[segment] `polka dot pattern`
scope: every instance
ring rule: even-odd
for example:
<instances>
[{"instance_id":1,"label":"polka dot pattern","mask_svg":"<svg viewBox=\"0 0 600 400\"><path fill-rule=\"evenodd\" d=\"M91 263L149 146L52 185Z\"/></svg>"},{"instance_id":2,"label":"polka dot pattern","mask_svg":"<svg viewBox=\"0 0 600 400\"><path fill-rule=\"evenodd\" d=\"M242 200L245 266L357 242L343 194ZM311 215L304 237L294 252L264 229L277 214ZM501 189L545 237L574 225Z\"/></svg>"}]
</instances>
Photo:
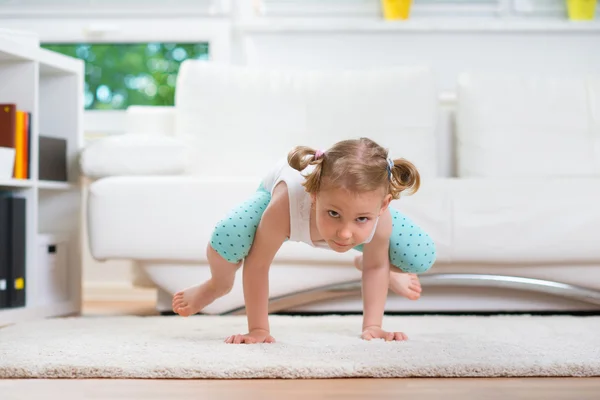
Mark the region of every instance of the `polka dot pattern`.
<instances>
[{"instance_id":1,"label":"polka dot pattern","mask_svg":"<svg viewBox=\"0 0 600 400\"><path fill-rule=\"evenodd\" d=\"M401 269L406 272L420 274L429 270L435 261L436 257L436 247L432 238L411 220L395 209L390 208L393 225L389 251L391 264Z\"/></svg>"},{"instance_id":2,"label":"polka dot pattern","mask_svg":"<svg viewBox=\"0 0 600 400\"><path fill-rule=\"evenodd\" d=\"M211 246L226 260L232 263L239 263L247 256L252 245L259 222L271 199L270 193L261 187L250 199L230 211L228 215L217 224L211 236ZM436 258L436 247L432 238L410 219L395 209L390 208L393 226L390 241L389 254L391 264L406 272L420 274L430 269ZM359 245L354 248L362 252L364 245Z\"/></svg>"},{"instance_id":3,"label":"polka dot pattern","mask_svg":"<svg viewBox=\"0 0 600 400\"><path fill-rule=\"evenodd\" d=\"M270 193L261 188L248 200L231 210L228 215L219 222L213 231L210 242L213 249L226 260L236 264L243 260L248 254L252 245L259 222L271 199Z\"/></svg>"},{"instance_id":4,"label":"polka dot pattern","mask_svg":"<svg viewBox=\"0 0 600 400\"><path fill-rule=\"evenodd\" d=\"M434 242L431 237L412 221L398 211L390 207L393 225L390 239L389 254L391 264L399 268L403 271L409 273L421 274L429 270L435 261L436 257L436 247ZM355 249L362 252L364 245L355 246Z\"/></svg>"}]
</instances>

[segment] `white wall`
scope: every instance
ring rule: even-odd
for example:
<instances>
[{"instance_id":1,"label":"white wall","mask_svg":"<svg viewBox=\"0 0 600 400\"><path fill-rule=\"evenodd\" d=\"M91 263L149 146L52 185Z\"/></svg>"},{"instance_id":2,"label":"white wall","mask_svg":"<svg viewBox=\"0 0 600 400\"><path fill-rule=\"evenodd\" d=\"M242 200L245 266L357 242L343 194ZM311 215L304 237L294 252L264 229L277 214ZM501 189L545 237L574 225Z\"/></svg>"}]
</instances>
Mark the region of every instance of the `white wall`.
<instances>
[{"instance_id":1,"label":"white wall","mask_svg":"<svg viewBox=\"0 0 600 400\"><path fill-rule=\"evenodd\" d=\"M423 64L431 66L437 77L440 91L453 91L459 74L468 71L504 72L537 75L545 74L560 75L599 73L600 69L600 26L597 30L564 32L545 29L530 31L520 31L509 27L503 30L481 29L462 31L450 29L441 29L436 31L392 30L388 32L364 31L347 32L335 30L319 33L293 31L249 32L243 37L247 64L291 67L348 68L365 68L386 66Z\"/></svg>"}]
</instances>

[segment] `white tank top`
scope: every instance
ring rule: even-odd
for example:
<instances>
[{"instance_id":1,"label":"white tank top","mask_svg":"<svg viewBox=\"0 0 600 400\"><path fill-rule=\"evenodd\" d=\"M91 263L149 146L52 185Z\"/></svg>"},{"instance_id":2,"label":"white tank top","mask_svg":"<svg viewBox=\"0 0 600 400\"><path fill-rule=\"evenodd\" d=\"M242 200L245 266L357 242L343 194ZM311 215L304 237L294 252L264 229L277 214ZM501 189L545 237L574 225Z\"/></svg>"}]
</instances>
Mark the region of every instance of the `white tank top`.
<instances>
[{"instance_id":1,"label":"white tank top","mask_svg":"<svg viewBox=\"0 0 600 400\"><path fill-rule=\"evenodd\" d=\"M275 164L275 165L264 178L262 182L263 187L272 194L274 189L278 183L282 181L286 183L288 190L290 214L290 241L303 242L315 247L331 249L324 240L313 242L310 235L310 216L312 201L309 193L307 193L302 185L305 179L304 175L313 170L314 166L308 166L305 170L301 172L294 169L289 165L286 157ZM377 218L372 232L364 243L369 243L374 235L378 220Z\"/></svg>"}]
</instances>

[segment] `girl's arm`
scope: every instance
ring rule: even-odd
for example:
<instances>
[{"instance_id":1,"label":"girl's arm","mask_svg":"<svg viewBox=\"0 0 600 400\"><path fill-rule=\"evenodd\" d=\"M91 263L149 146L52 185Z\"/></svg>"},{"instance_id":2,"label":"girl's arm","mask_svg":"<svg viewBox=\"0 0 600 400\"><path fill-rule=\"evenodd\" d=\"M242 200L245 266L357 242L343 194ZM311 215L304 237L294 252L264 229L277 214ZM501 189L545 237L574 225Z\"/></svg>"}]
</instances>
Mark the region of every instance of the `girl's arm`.
<instances>
[{"instance_id":1,"label":"girl's arm","mask_svg":"<svg viewBox=\"0 0 600 400\"><path fill-rule=\"evenodd\" d=\"M243 269L243 286L248 324L248 334L231 337L230 343L254 343L274 340L270 336L270 328L268 319L269 275L270 266L278 250L289 235L290 225L288 192L285 183L281 183L275 189L270 202L263 214L255 235L251 250L245 259Z\"/></svg>"},{"instance_id":2,"label":"girl's arm","mask_svg":"<svg viewBox=\"0 0 600 400\"><path fill-rule=\"evenodd\" d=\"M390 264L389 255L389 242L392 229L392 221L389 209L386 209L380 217L376 231L370 243L364 244L363 251L362 286L363 302L363 317L362 338L368 340L376 338L381 338L387 340L403 340L406 336L400 332L387 332L382 329L382 325L389 285Z\"/></svg>"},{"instance_id":3,"label":"girl's arm","mask_svg":"<svg viewBox=\"0 0 600 400\"><path fill-rule=\"evenodd\" d=\"M389 262L389 239L392 229L392 223L389 210L385 210L381 215L374 235L370 243L365 244L363 248L362 293L363 297L363 331L369 327L376 327L381 328L383 317L389 286L389 275L390 271Z\"/></svg>"}]
</instances>

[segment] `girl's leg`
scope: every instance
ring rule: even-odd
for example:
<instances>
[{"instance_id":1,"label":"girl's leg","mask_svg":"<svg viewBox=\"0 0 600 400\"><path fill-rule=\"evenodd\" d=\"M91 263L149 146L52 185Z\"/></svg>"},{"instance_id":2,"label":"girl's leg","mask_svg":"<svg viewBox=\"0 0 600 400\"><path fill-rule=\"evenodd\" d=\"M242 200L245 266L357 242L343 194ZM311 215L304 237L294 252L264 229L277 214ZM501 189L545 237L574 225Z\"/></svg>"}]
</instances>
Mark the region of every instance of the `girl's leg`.
<instances>
[{"instance_id":1,"label":"girl's leg","mask_svg":"<svg viewBox=\"0 0 600 400\"><path fill-rule=\"evenodd\" d=\"M253 242L258 224L270 200L270 193L260 187L257 192L248 200L234 209L216 225L212 235L211 240L207 247L207 257L211 272L211 278L202 284L190 287L175 294L172 303L173 311L182 316L189 316L197 313L212 302L230 292L233 286L236 272L249 252Z\"/></svg>"},{"instance_id":2,"label":"girl's leg","mask_svg":"<svg viewBox=\"0 0 600 400\"><path fill-rule=\"evenodd\" d=\"M211 278L203 283L186 289L175 294L172 303L173 311L178 314L186 317L197 313L217 299L230 292L233 286L236 272L242 263L231 263L221 257L209 244L207 247L207 258L210 266L211 274Z\"/></svg>"}]
</instances>

